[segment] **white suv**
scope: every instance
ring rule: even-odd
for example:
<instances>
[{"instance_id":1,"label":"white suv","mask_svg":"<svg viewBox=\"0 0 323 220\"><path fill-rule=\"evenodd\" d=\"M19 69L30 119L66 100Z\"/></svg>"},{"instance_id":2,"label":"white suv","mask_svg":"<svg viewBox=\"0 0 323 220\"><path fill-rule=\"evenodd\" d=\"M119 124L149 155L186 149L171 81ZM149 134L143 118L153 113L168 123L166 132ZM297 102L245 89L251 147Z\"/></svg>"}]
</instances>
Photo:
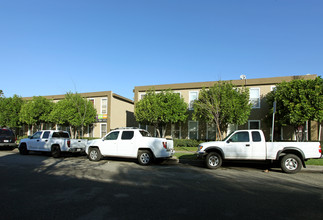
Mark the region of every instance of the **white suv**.
<instances>
[{"instance_id":1,"label":"white suv","mask_svg":"<svg viewBox=\"0 0 323 220\"><path fill-rule=\"evenodd\" d=\"M134 158L138 159L139 164L143 165L147 165L151 163L153 159L161 159L170 158L174 154L173 141L165 138L156 138L152 137L148 131L142 129L134 128L120 128L110 132L106 136L101 139L96 139L88 142L87 146L85 151L88 155L89 160L94 161L99 161L103 156L112 157Z\"/></svg>"}]
</instances>

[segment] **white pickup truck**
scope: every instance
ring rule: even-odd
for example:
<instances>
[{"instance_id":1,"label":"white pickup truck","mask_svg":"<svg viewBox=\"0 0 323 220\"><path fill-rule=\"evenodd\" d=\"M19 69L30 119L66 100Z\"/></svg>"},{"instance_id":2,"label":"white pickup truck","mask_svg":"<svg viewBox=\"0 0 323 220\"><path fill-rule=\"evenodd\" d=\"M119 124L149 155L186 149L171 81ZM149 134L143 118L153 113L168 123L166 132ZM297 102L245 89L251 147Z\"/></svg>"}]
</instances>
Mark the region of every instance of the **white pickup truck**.
<instances>
[{"instance_id":1,"label":"white pickup truck","mask_svg":"<svg viewBox=\"0 0 323 220\"><path fill-rule=\"evenodd\" d=\"M300 171L303 165L305 168L305 161L312 158L322 158L322 150L319 142L265 142L264 133L260 130L239 130L230 134L222 141L201 143L198 147L197 156L205 158L206 166L211 169L216 169L222 165L222 160L254 160L263 161L267 160L272 161L279 161L283 171L287 173L296 173Z\"/></svg>"},{"instance_id":2,"label":"white pickup truck","mask_svg":"<svg viewBox=\"0 0 323 220\"><path fill-rule=\"evenodd\" d=\"M120 128L110 132L104 137L100 139L89 141L85 151L88 155L89 160L94 161L99 161L103 156L112 157L134 158L138 159L139 164L144 165L150 164L153 159L163 159L172 157L174 153L173 140L169 140L165 138L156 138L152 137L148 131L142 129L134 128Z\"/></svg>"},{"instance_id":3,"label":"white pickup truck","mask_svg":"<svg viewBox=\"0 0 323 220\"><path fill-rule=\"evenodd\" d=\"M52 156L56 158L61 156L61 152L84 152L88 140L82 139L70 139L69 133L65 131L53 130L44 130L35 132L32 136L21 140L18 147L20 154L25 155L29 153L29 151L51 152Z\"/></svg>"}]
</instances>

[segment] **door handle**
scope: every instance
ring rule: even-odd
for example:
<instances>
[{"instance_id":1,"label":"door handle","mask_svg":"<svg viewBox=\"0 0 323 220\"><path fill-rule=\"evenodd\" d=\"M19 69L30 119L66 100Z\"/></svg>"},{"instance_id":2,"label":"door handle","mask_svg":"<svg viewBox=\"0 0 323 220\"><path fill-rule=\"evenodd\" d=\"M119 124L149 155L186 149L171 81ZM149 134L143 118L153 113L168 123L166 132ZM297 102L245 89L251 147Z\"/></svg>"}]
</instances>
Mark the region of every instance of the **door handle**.
<instances>
[{"instance_id":1,"label":"door handle","mask_svg":"<svg viewBox=\"0 0 323 220\"><path fill-rule=\"evenodd\" d=\"M40 140L37 140L38 143Z\"/></svg>"},{"instance_id":2,"label":"door handle","mask_svg":"<svg viewBox=\"0 0 323 220\"><path fill-rule=\"evenodd\" d=\"M246 147L250 147L250 144L246 144Z\"/></svg>"}]
</instances>

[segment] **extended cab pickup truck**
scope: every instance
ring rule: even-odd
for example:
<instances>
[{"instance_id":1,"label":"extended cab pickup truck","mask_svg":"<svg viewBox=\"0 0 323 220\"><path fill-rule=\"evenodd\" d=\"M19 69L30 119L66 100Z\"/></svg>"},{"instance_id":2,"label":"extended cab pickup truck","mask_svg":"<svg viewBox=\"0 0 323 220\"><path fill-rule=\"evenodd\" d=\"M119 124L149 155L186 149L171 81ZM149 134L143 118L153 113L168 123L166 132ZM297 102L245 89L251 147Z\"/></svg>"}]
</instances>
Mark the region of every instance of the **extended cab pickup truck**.
<instances>
[{"instance_id":1,"label":"extended cab pickup truck","mask_svg":"<svg viewBox=\"0 0 323 220\"><path fill-rule=\"evenodd\" d=\"M31 136L25 139L22 139L18 147L20 154L25 155L29 153L29 151L51 152L52 156L56 158L61 156L61 152L84 152L86 146L87 140L77 139L70 139L69 133L65 131L53 130L44 130L42 131L38 131Z\"/></svg>"},{"instance_id":2,"label":"extended cab pickup truck","mask_svg":"<svg viewBox=\"0 0 323 220\"><path fill-rule=\"evenodd\" d=\"M94 161L99 161L103 156L112 157L137 158L140 165L149 165L153 159L163 159L172 157L174 153L173 144L173 140L169 140L165 138L156 138L152 137L148 131L142 129L134 128L122 128L111 131L104 138L100 139L89 141L85 151L88 155L89 160Z\"/></svg>"},{"instance_id":3,"label":"extended cab pickup truck","mask_svg":"<svg viewBox=\"0 0 323 220\"><path fill-rule=\"evenodd\" d=\"M272 161L279 161L283 171L287 173L296 173L300 171L303 165L305 168L305 161L312 158L322 158L322 150L319 142L265 142L264 133L260 130L239 130L230 134L222 141L208 142L200 144L198 147L197 155L205 158L206 166L211 169L215 169L221 166L223 160L254 160L263 161L267 160Z\"/></svg>"}]
</instances>

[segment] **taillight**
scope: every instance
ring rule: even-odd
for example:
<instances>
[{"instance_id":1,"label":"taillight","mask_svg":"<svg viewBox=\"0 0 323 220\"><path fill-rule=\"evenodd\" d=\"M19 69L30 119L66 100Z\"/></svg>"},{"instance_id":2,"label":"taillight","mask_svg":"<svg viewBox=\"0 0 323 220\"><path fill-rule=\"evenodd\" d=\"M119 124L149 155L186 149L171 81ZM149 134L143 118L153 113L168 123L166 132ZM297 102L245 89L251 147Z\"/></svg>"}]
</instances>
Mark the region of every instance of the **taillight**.
<instances>
[{"instance_id":1,"label":"taillight","mask_svg":"<svg viewBox=\"0 0 323 220\"><path fill-rule=\"evenodd\" d=\"M319 151L322 155L322 150L320 145L319 147Z\"/></svg>"},{"instance_id":2,"label":"taillight","mask_svg":"<svg viewBox=\"0 0 323 220\"><path fill-rule=\"evenodd\" d=\"M162 142L164 148L167 149L167 142Z\"/></svg>"},{"instance_id":3,"label":"taillight","mask_svg":"<svg viewBox=\"0 0 323 220\"><path fill-rule=\"evenodd\" d=\"M69 148L70 146L70 140L67 140L67 144Z\"/></svg>"}]
</instances>

